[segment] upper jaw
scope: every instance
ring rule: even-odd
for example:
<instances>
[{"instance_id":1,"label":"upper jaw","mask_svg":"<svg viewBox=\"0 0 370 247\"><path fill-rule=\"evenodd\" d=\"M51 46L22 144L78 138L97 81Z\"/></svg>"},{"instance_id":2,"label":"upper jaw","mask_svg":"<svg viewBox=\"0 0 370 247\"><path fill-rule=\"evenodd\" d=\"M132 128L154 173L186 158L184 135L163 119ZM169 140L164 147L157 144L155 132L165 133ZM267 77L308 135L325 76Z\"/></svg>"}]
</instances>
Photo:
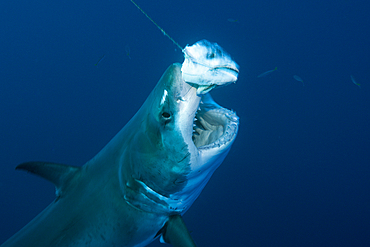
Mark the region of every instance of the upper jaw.
<instances>
[{"instance_id":1,"label":"upper jaw","mask_svg":"<svg viewBox=\"0 0 370 247\"><path fill-rule=\"evenodd\" d=\"M231 145L236 136L238 129L239 120L235 112L222 107L215 102L209 93L200 96L198 93L199 88L195 85L182 80L182 82L177 91L177 100L179 105L178 124L186 143L190 146L194 146L195 149L199 150L214 149L212 148L222 149Z\"/></svg>"},{"instance_id":2,"label":"upper jaw","mask_svg":"<svg viewBox=\"0 0 370 247\"><path fill-rule=\"evenodd\" d=\"M203 85L186 81L179 65L176 65L176 83L172 84L172 89L168 91L173 95L176 102L176 122L177 127L181 132L184 141L188 146L191 156L196 160L199 153L199 151L206 152L206 150L211 151L215 153L219 153L230 147L234 140L237 134L239 121L236 113L217 104L212 98L209 93L199 94L199 88ZM237 77L238 67L235 63L224 63L230 65L225 67L220 65L213 67L217 69L224 71L231 71L235 72ZM198 162L192 159L192 163Z\"/></svg>"}]
</instances>

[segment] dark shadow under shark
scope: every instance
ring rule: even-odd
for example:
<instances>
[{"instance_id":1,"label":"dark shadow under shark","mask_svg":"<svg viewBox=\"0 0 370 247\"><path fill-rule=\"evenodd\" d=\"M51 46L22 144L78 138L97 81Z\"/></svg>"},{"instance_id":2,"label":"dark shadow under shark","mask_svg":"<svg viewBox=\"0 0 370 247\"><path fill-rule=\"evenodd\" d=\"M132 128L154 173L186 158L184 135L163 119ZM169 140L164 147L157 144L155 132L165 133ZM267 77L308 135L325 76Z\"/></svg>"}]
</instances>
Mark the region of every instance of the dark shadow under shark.
<instances>
[{"instance_id":1,"label":"dark shadow under shark","mask_svg":"<svg viewBox=\"0 0 370 247\"><path fill-rule=\"evenodd\" d=\"M224 108L215 103L209 94L202 94L202 90L193 83L186 83L182 78L181 64L173 64L168 68L139 111L115 137L93 158L81 167L76 167L46 162L28 162L21 164L16 168L36 174L54 183L56 187L56 199L48 207L0 247L100 246L145 246L157 238L174 246L183 246L187 247L195 245L181 218L199 195L215 170L224 160L237 134L238 126L238 118L235 113ZM210 87L201 86L208 92Z\"/></svg>"}]
</instances>

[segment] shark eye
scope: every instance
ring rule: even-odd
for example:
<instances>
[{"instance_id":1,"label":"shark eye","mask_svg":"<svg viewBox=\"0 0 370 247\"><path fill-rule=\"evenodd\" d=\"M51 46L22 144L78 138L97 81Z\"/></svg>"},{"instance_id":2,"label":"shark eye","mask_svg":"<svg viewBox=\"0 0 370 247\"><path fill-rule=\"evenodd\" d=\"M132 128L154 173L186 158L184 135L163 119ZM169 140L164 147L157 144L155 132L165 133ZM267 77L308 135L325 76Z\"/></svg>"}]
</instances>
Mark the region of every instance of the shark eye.
<instances>
[{"instance_id":1,"label":"shark eye","mask_svg":"<svg viewBox=\"0 0 370 247\"><path fill-rule=\"evenodd\" d=\"M170 113L166 112L164 112L163 111L162 116L164 119L169 119L171 117Z\"/></svg>"},{"instance_id":2,"label":"shark eye","mask_svg":"<svg viewBox=\"0 0 370 247\"><path fill-rule=\"evenodd\" d=\"M164 124L165 125L169 124L172 120L172 114L169 112L165 111L164 110L161 114L162 121Z\"/></svg>"}]
</instances>

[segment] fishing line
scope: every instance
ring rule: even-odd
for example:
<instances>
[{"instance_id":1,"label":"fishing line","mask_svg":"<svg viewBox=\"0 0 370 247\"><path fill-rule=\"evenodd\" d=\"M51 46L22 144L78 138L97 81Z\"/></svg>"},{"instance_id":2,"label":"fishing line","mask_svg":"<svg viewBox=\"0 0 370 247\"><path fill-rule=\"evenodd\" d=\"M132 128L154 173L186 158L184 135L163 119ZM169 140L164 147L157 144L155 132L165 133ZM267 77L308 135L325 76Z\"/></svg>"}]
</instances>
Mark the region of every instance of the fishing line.
<instances>
[{"instance_id":1,"label":"fishing line","mask_svg":"<svg viewBox=\"0 0 370 247\"><path fill-rule=\"evenodd\" d=\"M157 28L166 36L182 51L184 52L184 49L171 37L153 20L149 15L148 17L148 14L142 9L132 0L129 0L148 18L154 25L156 25Z\"/></svg>"},{"instance_id":2,"label":"fishing line","mask_svg":"<svg viewBox=\"0 0 370 247\"><path fill-rule=\"evenodd\" d=\"M149 16L141 7L132 0L130 0L150 21L166 36L183 52L186 61L187 59L192 61L192 63L198 64L202 66L207 67L211 69L218 68L213 66L198 62L192 55L188 53L187 49L186 48L188 47L183 48L170 36ZM185 61L184 62L185 64Z\"/></svg>"}]
</instances>

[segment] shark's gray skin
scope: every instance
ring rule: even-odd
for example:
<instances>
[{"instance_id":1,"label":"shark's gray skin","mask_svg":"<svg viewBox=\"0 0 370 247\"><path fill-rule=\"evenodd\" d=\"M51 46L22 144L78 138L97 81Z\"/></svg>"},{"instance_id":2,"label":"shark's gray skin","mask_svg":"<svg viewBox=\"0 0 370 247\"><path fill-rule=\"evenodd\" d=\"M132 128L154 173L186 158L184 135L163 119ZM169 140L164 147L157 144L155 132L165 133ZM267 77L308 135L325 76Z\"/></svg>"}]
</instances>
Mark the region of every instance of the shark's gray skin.
<instances>
[{"instance_id":1,"label":"shark's gray skin","mask_svg":"<svg viewBox=\"0 0 370 247\"><path fill-rule=\"evenodd\" d=\"M174 246L195 246L181 218L198 196L215 170L225 158L236 136L238 128L238 118L235 113L223 108L215 103L209 94L199 95L195 84L190 85L183 80L180 64L173 64L166 71L141 108L127 124L96 156L81 167L77 167L45 162L29 162L19 165L17 169L26 170L49 180L55 184L57 197L48 207L0 247L58 247L91 246L98 247L119 246L123 247L138 246L145 246L157 238Z\"/></svg>"}]
</instances>

